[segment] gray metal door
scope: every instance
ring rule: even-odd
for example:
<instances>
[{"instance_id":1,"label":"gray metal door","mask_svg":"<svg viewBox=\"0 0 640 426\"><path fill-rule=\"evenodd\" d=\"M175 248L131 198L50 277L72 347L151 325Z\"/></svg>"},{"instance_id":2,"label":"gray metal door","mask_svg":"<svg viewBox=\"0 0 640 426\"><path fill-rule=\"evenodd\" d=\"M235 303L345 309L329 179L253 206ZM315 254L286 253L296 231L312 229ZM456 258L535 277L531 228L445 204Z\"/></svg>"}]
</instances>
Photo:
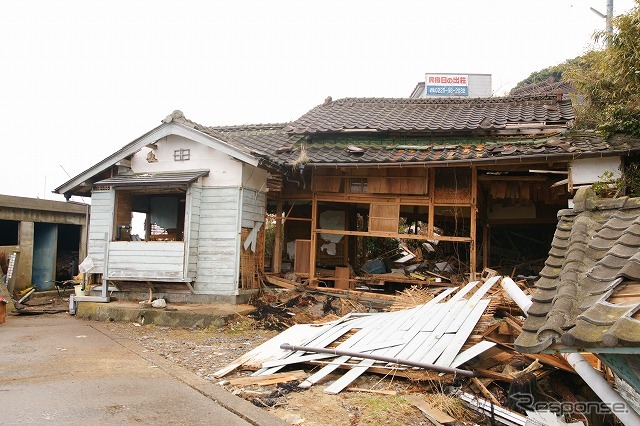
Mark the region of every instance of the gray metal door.
<instances>
[{"instance_id":1,"label":"gray metal door","mask_svg":"<svg viewBox=\"0 0 640 426\"><path fill-rule=\"evenodd\" d=\"M57 225L48 223L34 223L34 230L33 260L32 271L32 284L38 291L46 290L50 290L54 287L56 256L57 234Z\"/></svg>"}]
</instances>

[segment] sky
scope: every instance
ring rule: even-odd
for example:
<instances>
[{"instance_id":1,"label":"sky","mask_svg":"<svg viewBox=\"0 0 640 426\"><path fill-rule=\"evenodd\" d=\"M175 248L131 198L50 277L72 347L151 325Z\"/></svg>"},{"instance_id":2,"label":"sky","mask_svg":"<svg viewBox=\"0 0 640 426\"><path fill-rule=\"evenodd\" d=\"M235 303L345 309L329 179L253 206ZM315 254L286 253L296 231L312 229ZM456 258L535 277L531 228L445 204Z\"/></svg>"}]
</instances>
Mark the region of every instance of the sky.
<instances>
[{"instance_id":1,"label":"sky","mask_svg":"<svg viewBox=\"0 0 640 426\"><path fill-rule=\"evenodd\" d=\"M169 114L178 108L190 119L204 125L221 125L284 122L296 119L331 95L334 100L345 97L407 97L427 73L491 73L494 95L504 94L531 73L580 55L592 46L592 34L606 25L589 7L605 12L606 0L447 0L443 1L375 0L257 0L174 1L164 0L3 0L0 21L0 104L5 127L0 134L0 194L63 200L51 191L156 126ZM634 4L633 0L614 0L614 14L626 13Z\"/></svg>"}]
</instances>

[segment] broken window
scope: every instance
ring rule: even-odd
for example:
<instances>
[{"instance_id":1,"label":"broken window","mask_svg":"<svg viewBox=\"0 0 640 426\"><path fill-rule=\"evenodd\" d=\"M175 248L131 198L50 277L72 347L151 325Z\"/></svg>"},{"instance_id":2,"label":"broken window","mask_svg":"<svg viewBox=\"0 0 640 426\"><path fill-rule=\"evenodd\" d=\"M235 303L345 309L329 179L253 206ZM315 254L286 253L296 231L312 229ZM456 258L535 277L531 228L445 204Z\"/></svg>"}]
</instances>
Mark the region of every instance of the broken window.
<instances>
[{"instance_id":1,"label":"broken window","mask_svg":"<svg viewBox=\"0 0 640 426\"><path fill-rule=\"evenodd\" d=\"M119 190L116 193L116 207L114 240L127 241L183 241L184 235L186 192L181 191L162 193L139 192Z\"/></svg>"}]
</instances>

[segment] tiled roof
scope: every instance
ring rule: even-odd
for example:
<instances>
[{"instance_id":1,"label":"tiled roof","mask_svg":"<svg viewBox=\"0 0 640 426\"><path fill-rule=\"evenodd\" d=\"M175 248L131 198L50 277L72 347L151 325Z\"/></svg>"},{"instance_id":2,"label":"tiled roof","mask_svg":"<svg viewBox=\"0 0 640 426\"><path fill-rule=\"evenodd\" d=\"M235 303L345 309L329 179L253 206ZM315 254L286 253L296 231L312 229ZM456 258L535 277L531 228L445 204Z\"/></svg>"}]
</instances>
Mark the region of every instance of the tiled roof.
<instances>
[{"instance_id":1,"label":"tiled roof","mask_svg":"<svg viewBox=\"0 0 640 426\"><path fill-rule=\"evenodd\" d=\"M550 135L542 137L481 137L469 135L463 137L407 136L385 137L374 134L370 135L342 134L318 137L310 139L303 135L286 133L286 124L271 124L213 127L203 126L186 119L181 113L177 112L167 118L196 129L229 144L247 153L264 159L277 166L286 167L299 160L303 146L309 165L346 164L409 163L472 161L518 161L536 156L548 158L561 156L568 157L595 155L609 155L613 152L626 152L640 150L640 138L619 135L604 140L594 132L586 132Z\"/></svg>"},{"instance_id":2,"label":"tiled roof","mask_svg":"<svg viewBox=\"0 0 640 426\"><path fill-rule=\"evenodd\" d=\"M305 143L305 152L310 164L331 164L335 163L356 164L387 163L408 163L470 161L518 161L536 156L545 157L567 156L574 157L600 153L605 154L615 151L640 150L640 138L634 138L617 136L605 141L593 132L583 132L566 135L557 135L540 138L515 137L495 138L468 137L464 138L406 138L384 139L345 137L332 139L314 140ZM295 149L288 159L293 160L298 156ZM354 148L358 148L363 151L358 154Z\"/></svg>"},{"instance_id":3,"label":"tiled roof","mask_svg":"<svg viewBox=\"0 0 640 426\"><path fill-rule=\"evenodd\" d=\"M288 147L301 137L292 137L283 131L286 123L255 124L231 126L205 126L187 119L181 111L177 110L164 119L163 122L175 122L195 129L230 145L244 152L266 160L276 165L285 165L290 157L288 150L285 150L284 155L278 155L283 147Z\"/></svg>"},{"instance_id":4,"label":"tiled roof","mask_svg":"<svg viewBox=\"0 0 640 426\"><path fill-rule=\"evenodd\" d=\"M629 281L640 281L640 198L597 199L591 189L579 189L574 200L574 209L561 210L558 214L559 220L546 264L540 275L522 332L515 342L517 351L528 353L537 353L555 344L579 348L608 348L621 346L640 347L640 321L631 317L640 307L640 296L622 305L606 301L610 296Z\"/></svg>"},{"instance_id":5,"label":"tiled roof","mask_svg":"<svg viewBox=\"0 0 640 426\"><path fill-rule=\"evenodd\" d=\"M441 133L502 130L511 125L555 122L564 123L573 119L574 115L570 100L557 100L555 96L530 96L526 97L478 98L415 99L409 98L392 99L378 98L346 98L335 101L329 99L285 127L285 131L295 134L310 134L344 132L364 130L386 132Z\"/></svg>"},{"instance_id":6,"label":"tiled roof","mask_svg":"<svg viewBox=\"0 0 640 426\"><path fill-rule=\"evenodd\" d=\"M574 90L571 83L563 81L556 81L554 77L549 77L548 79L541 82L533 83L527 85L512 89L509 94L511 96L542 95L555 95L559 93L567 95Z\"/></svg>"}]
</instances>

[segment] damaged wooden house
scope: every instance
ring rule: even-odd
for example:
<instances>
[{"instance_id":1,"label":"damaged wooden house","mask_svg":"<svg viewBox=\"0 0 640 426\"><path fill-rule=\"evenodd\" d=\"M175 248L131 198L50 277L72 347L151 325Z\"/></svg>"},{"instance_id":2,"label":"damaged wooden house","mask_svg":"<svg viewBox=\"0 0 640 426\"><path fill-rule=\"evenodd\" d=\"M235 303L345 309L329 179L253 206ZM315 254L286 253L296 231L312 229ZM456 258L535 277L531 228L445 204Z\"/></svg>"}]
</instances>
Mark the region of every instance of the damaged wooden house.
<instances>
[{"instance_id":1,"label":"damaged wooden house","mask_svg":"<svg viewBox=\"0 0 640 426\"><path fill-rule=\"evenodd\" d=\"M593 132L570 132L573 116L572 102L561 95L540 95L478 99L395 99L351 98L326 101L282 129L289 135L288 143L269 153L269 158L289 168L282 179L282 190L268 192L269 211L276 222L275 245L271 264L275 273L292 268L296 275L340 288L381 284L387 288L407 284L455 284L454 275L463 276L457 283L475 278L476 272L488 267L506 275L536 276L543 267L556 225L558 211L570 204L575 188L590 185L608 170L617 177L630 155L640 149L640 140L616 135L605 141Z\"/></svg>"},{"instance_id":2,"label":"damaged wooden house","mask_svg":"<svg viewBox=\"0 0 640 426\"><path fill-rule=\"evenodd\" d=\"M293 122L282 124L208 127L190 121L178 110L166 118L162 124L57 188L59 194L92 196L87 252L95 264L90 272L125 290L151 284L168 292L199 294L238 300L258 287L264 271L276 274L292 271L298 279L346 289L362 286L388 289L409 284L453 284L473 278L483 268L497 269L504 275L536 275L542 269L557 222L556 213L570 203L575 188L595 182L606 170L618 175L628 158L640 148L640 140L616 135L606 140L592 132L570 132L574 116L571 101L555 94L479 99L398 99L352 98L327 100Z\"/></svg>"},{"instance_id":3,"label":"damaged wooden house","mask_svg":"<svg viewBox=\"0 0 640 426\"><path fill-rule=\"evenodd\" d=\"M94 266L88 271L95 279L102 277L120 291L153 289L160 293L173 293L172 301L180 301L178 294L185 294L192 300L221 300L232 301L258 286L257 273L262 257L257 254L263 245L258 244L264 224L269 160L252 153L250 146L231 145L215 131L185 120L181 112L176 111L155 128L57 188L55 192L62 194L68 199L73 195L91 197L91 203L87 252Z\"/></svg>"}]
</instances>

